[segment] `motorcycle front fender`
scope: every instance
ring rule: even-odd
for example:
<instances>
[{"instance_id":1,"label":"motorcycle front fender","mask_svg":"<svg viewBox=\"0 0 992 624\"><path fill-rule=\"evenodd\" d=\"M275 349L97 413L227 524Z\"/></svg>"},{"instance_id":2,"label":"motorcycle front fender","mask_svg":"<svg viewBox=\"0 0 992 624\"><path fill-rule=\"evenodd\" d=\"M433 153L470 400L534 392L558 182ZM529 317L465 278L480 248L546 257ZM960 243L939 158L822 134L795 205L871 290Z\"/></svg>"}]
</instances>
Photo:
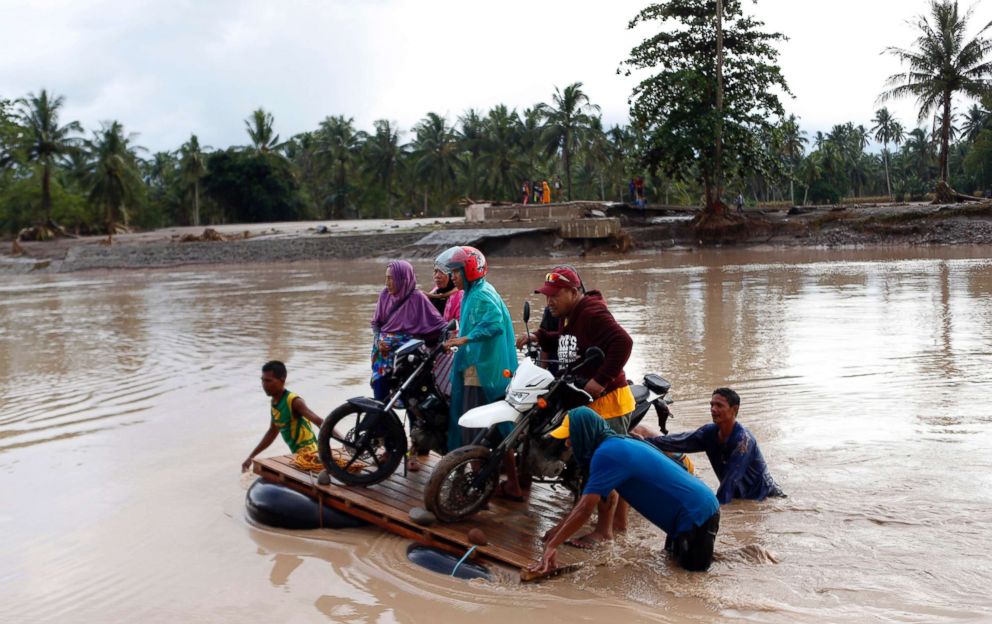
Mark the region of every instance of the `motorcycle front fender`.
<instances>
[{"instance_id":1,"label":"motorcycle front fender","mask_svg":"<svg viewBox=\"0 0 992 624\"><path fill-rule=\"evenodd\" d=\"M514 422L519 417L520 413L505 401L502 400L469 410L459 418L458 424L463 427L468 428L488 428L496 424L504 422Z\"/></svg>"},{"instance_id":2,"label":"motorcycle front fender","mask_svg":"<svg viewBox=\"0 0 992 624\"><path fill-rule=\"evenodd\" d=\"M368 416L362 423L362 429L373 429L382 423L387 422L394 426L403 428L402 422L393 410L385 411L383 403L373 399L365 397L357 397L346 400L348 403L357 407L366 412Z\"/></svg>"}]
</instances>

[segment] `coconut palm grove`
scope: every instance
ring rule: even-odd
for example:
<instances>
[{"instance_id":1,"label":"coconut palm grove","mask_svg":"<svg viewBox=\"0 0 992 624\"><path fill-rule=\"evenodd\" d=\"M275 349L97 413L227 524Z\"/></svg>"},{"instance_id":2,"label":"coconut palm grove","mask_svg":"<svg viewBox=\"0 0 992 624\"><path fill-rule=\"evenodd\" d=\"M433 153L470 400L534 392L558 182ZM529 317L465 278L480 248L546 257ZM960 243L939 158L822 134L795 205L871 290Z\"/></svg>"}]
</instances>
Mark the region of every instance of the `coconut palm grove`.
<instances>
[{"instance_id":1,"label":"coconut palm grove","mask_svg":"<svg viewBox=\"0 0 992 624\"><path fill-rule=\"evenodd\" d=\"M150 152L140 145L140 128L127 128L114 119L89 129L65 115L65 99L52 84L25 94L0 94L0 235L11 236L28 227L86 234L110 233L122 226L137 228L241 222L452 215L464 201L519 201L524 181L557 180L561 185L552 201L580 200L630 201L629 180L643 175L648 203L701 206L713 212L741 192L748 203L780 207L848 201L921 201L943 181L958 194L983 195L992 187L992 105L989 27L955 1L933 1L927 13L910 19L918 37L908 48L886 47L903 69L879 87L877 111L871 119L840 120L828 131L805 132L802 120L788 112L789 87L778 66L776 44L787 35L766 31L739 0L672 0L652 4L633 17L629 26L650 24L656 33L618 61L618 69L641 80L631 94L629 123L607 127L581 83L548 86L547 99L520 110L497 102L488 110L467 110L451 119L428 110L414 127L403 128L386 118L360 129L346 113L331 111L317 127L290 137L280 133L278 110L245 111L242 145L204 146L195 134L170 151ZM914 98L920 115L914 119L896 119L884 105L893 98Z\"/></svg>"}]
</instances>

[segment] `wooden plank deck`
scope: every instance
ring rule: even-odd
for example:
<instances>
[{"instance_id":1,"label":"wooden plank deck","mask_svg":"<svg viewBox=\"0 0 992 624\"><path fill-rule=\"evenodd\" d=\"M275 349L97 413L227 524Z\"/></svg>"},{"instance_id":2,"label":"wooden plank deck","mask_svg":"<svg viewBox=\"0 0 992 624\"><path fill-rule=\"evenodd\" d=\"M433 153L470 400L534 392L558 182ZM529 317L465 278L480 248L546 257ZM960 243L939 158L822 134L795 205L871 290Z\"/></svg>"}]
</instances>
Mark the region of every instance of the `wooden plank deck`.
<instances>
[{"instance_id":1,"label":"wooden plank deck","mask_svg":"<svg viewBox=\"0 0 992 624\"><path fill-rule=\"evenodd\" d=\"M490 499L488 508L458 523L436 523L430 526L421 526L410 520L409 511L415 507L423 507L423 497L431 469L438 459L434 454L421 471L402 474L402 467L388 479L369 487L354 487L335 484L323 485L317 484L317 474L298 470L290 464L289 455L253 460L253 471L263 478L284 485L318 500L324 504L359 518L393 533L461 556L473 546L466 535L471 528L480 528L485 534L489 544L477 547L470 559L490 560L522 571L538 559L543 549L540 538L571 506L571 498L565 490L556 491L545 485L534 484L526 501L519 503L499 498ZM559 568L568 568L580 563L584 558L580 550L563 546L558 552ZM521 574L523 580L532 580L529 575Z\"/></svg>"}]
</instances>

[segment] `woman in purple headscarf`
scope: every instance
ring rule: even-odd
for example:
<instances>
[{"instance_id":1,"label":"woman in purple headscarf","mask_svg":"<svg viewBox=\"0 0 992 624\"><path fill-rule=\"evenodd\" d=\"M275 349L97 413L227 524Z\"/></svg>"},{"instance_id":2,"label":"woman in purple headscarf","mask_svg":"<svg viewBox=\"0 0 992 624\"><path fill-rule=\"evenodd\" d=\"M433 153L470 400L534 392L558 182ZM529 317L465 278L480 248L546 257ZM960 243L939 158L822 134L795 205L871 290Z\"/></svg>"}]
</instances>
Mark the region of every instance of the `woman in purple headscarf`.
<instances>
[{"instance_id":1,"label":"woman in purple headscarf","mask_svg":"<svg viewBox=\"0 0 992 624\"><path fill-rule=\"evenodd\" d=\"M374 399L383 400L389 394L389 380L392 352L410 338L433 338L444 327L445 322L435 307L423 292L417 289L416 279L412 265L404 260L390 261L386 270L386 286L380 294L371 325L374 335L371 355L372 363L372 373L371 382Z\"/></svg>"}]
</instances>

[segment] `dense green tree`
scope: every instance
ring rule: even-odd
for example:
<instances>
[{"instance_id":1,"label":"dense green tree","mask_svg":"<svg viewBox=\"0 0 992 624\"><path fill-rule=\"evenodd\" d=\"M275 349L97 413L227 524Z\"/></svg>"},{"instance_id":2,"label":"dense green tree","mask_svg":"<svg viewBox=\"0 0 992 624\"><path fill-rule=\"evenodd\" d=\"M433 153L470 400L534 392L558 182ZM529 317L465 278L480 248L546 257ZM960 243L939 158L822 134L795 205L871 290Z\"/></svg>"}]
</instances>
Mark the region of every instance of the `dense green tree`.
<instances>
[{"instance_id":1,"label":"dense green tree","mask_svg":"<svg viewBox=\"0 0 992 624\"><path fill-rule=\"evenodd\" d=\"M12 101L0 98L0 173L12 168L17 159L16 153L20 143L21 128L17 125Z\"/></svg>"},{"instance_id":2,"label":"dense green tree","mask_svg":"<svg viewBox=\"0 0 992 624\"><path fill-rule=\"evenodd\" d=\"M223 209L222 221L237 222L264 222L293 220L301 218L305 213L305 202L289 159L269 157L265 154L233 149L211 153L207 158L207 174L203 180L205 193Z\"/></svg>"},{"instance_id":3,"label":"dense green tree","mask_svg":"<svg viewBox=\"0 0 992 624\"><path fill-rule=\"evenodd\" d=\"M542 139L546 155L555 156L560 154L566 178L566 199L572 200L572 158L578 149L593 118L589 113L600 112L600 106L591 104L587 94L582 90L583 82L576 82L565 87L563 91L556 87L550 104L542 103L537 106L537 110L543 118L544 126Z\"/></svg>"},{"instance_id":4,"label":"dense green tree","mask_svg":"<svg viewBox=\"0 0 992 624\"><path fill-rule=\"evenodd\" d=\"M629 28L652 22L658 23L658 30L634 49L625 63L628 73L645 70L654 72L635 87L632 96L631 121L643 129L642 161L652 170L660 169L672 179L687 179L691 174L704 191L706 215L726 214L718 181L731 160L736 170L767 172L777 166L777 161L759 142L760 133L771 128L770 119L785 115L776 91L789 93L788 86L777 65L776 43L784 39L781 34L763 32L761 22L743 14L740 0L725 0L720 16L722 41L721 84L718 90L717 53L718 41L717 4L711 0L669 0L649 5L630 22Z\"/></svg>"},{"instance_id":5,"label":"dense green tree","mask_svg":"<svg viewBox=\"0 0 992 624\"><path fill-rule=\"evenodd\" d=\"M919 121L923 123L931 114L938 113L940 121L940 147L938 169L938 177L946 183L948 176L948 159L952 121L952 98L959 93L978 99L989 90L992 65L988 60L992 47L992 42L983 36L992 23L984 25L973 38L968 39L966 33L973 10L960 13L957 0L932 0L930 4L930 16L919 15L916 24L919 34L912 49L889 47L885 51L895 56L908 67L907 71L891 75L885 85L892 88L880 95L881 102L893 97L914 96L919 108Z\"/></svg>"},{"instance_id":6,"label":"dense green tree","mask_svg":"<svg viewBox=\"0 0 992 624\"><path fill-rule=\"evenodd\" d=\"M43 89L37 96L32 93L25 98L18 100L18 113L20 124L23 128L23 143L21 147L28 162L37 163L41 169L41 209L44 223L48 225L51 221L52 205L51 178L57 159L78 148L80 139L71 135L82 132L82 126L75 120L60 126L59 115L65 99L61 96L50 97L47 91Z\"/></svg>"}]
</instances>

